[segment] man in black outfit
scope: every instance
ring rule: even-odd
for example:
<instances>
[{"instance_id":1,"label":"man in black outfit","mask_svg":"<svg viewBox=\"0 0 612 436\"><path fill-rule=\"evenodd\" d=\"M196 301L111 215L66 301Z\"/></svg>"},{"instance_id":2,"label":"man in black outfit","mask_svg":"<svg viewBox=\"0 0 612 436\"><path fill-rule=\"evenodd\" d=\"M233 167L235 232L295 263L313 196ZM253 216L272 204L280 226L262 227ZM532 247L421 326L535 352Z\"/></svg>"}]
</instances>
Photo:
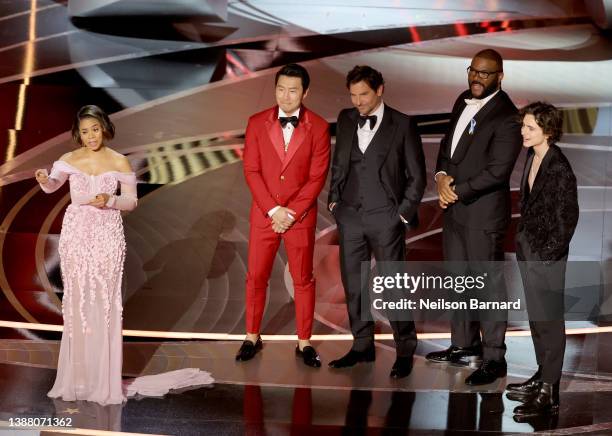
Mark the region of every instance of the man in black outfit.
<instances>
[{"instance_id":1,"label":"man in black outfit","mask_svg":"<svg viewBox=\"0 0 612 436\"><path fill-rule=\"evenodd\" d=\"M507 385L507 398L525 403L514 408L515 420L522 421L532 416L559 413L559 388L566 344L564 308L565 275L570 243L579 219L579 209L576 177L568 160L556 143L561 138L563 117L560 111L548 103L535 102L521 109L523 146L529 148L521 183L521 217L517 226L516 240L516 254L525 292L530 328L538 365L538 371L527 381Z\"/></svg>"},{"instance_id":2,"label":"man in black outfit","mask_svg":"<svg viewBox=\"0 0 612 436\"><path fill-rule=\"evenodd\" d=\"M372 254L378 262L405 260L405 232L408 226L417 226L417 210L426 186L425 165L422 144L414 123L409 117L384 104L382 100L384 82L381 73L368 66L356 66L348 73L346 83L354 108L342 110L338 116L336 144L333 156L329 198L329 208L338 223L341 272L346 297L350 323L354 340L351 350L344 356L328 364L335 368L352 367L355 363L375 360L374 335L374 323L369 312L368 283L361 282L361 262L370 261ZM390 321L395 340L397 357L390 374L394 379L410 375L417 341L414 321Z\"/></svg>"},{"instance_id":3,"label":"man in black outfit","mask_svg":"<svg viewBox=\"0 0 612 436\"><path fill-rule=\"evenodd\" d=\"M443 240L444 259L448 261L464 261L474 264L483 262L504 260L503 243L511 215L511 204L509 180L522 144L520 125L517 119L517 109L508 96L501 88L503 76L503 62L499 53L487 48L476 54L467 69L469 89L462 93L454 104L449 130L441 142L435 173L440 207L444 209ZM451 346L443 351L430 353L425 357L430 361L448 363L462 363L471 358L483 359L479 368L464 380L469 385L489 384L507 373L504 341L507 321L485 321L453 320L451 324ZM503 277L489 290L503 293Z\"/></svg>"}]
</instances>

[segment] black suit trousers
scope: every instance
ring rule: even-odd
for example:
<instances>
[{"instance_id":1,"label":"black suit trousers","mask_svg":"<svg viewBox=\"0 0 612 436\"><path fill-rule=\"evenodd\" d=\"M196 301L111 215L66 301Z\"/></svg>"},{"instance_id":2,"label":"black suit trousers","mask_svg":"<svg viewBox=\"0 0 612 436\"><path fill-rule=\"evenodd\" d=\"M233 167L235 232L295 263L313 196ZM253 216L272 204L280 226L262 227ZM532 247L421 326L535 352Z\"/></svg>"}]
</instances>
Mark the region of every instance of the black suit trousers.
<instances>
[{"instance_id":1,"label":"black suit trousers","mask_svg":"<svg viewBox=\"0 0 612 436\"><path fill-rule=\"evenodd\" d=\"M466 267L474 274L480 270L487 271L491 268L482 263L493 261L504 261L504 255L503 243L505 236L505 231L493 231L467 228L446 216L443 226L443 244L444 260L449 261L465 262ZM483 345L483 359L500 361L504 358L506 349L505 342L506 321L476 321L455 320L451 322L451 345L462 347L471 347ZM501 262L496 268L500 273L493 283L492 289L499 295L506 295Z\"/></svg>"},{"instance_id":2,"label":"black suit trousers","mask_svg":"<svg viewBox=\"0 0 612 436\"><path fill-rule=\"evenodd\" d=\"M566 344L565 326L563 314L564 295L562 291L565 285L565 271L567 256L553 263L545 264L536 253L532 251L525 236L519 232L516 236L516 252L524 288L527 305L527 309L530 319L529 323L535 350L537 363L542 367L542 381L549 383L555 383L560 380Z\"/></svg>"},{"instance_id":3,"label":"black suit trousers","mask_svg":"<svg viewBox=\"0 0 612 436\"><path fill-rule=\"evenodd\" d=\"M374 344L374 322L371 314L367 280L362 281L361 270L363 262L370 262L373 255L377 262L405 260L405 226L401 220L395 206L391 205L370 211L355 208L340 201L335 207L333 213L337 221L339 234L340 262L342 281L344 287L351 330L354 338L353 349L357 351L363 351ZM390 321L396 345L397 356L406 357L413 356L417 343L416 329L413 321Z\"/></svg>"}]
</instances>

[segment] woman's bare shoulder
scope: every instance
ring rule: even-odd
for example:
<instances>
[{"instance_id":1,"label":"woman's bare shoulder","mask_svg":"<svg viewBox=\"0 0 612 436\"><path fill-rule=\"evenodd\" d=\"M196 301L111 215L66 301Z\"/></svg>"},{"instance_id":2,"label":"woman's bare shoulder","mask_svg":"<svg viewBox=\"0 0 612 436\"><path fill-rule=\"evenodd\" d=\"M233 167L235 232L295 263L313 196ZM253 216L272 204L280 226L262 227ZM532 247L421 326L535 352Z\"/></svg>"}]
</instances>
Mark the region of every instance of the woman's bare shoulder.
<instances>
[{"instance_id":1,"label":"woman's bare shoulder","mask_svg":"<svg viewBox=\"0 0 612 436\"><path fill-rule=\"evenodd\" d=\"M131 172L133 171L130 164L129 159L124 155L114 150L109 148L114 163L120 172Z\"/></svg>"}]
</instances>

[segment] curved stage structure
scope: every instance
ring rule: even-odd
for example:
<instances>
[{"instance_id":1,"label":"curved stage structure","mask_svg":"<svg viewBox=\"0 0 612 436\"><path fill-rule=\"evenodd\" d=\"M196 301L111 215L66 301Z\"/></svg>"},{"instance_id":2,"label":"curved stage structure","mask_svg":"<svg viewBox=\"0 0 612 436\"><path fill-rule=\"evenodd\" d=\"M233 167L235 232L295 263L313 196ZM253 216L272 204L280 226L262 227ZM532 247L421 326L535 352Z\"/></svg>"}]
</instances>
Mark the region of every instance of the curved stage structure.
<instances>
[{"instance_id":1,"label":"curved stage structure","mask_svg":"<svg viewBox=\"0 0 612 436\"><path fill-rule=\"evenodd\" d=\"M465 68L474 52L491 46L504 55L504 88L518 106L541 98L563 108L565 131L560 145L571 163L579 181L580 220L570 250L570 260L601 264L602 308L609 306L610 238L609 164L612 147L612 59L612 46L599 9L572 1L513 2L302 2L242 1L174 2L174 13L160 14L156 8L131 10L129 2L29 1L0 3L0 53L4 59L0 71L1 119L0 195L0 389L8 398L0 403L0 425L9 428L10 417L69 416L83 432L98 430L164 434L311 434L372 434L402 432L421 434L527 433L531 432L605 434L612 432L612 418L605 405L612 391L611 316L567 323L568 345L561 388L562 409L558 417L516 422L511 415L515 404L502 396L504 385L531 375L536 365L526 322L511 323L507 338L508 379L476 389L462 384L469 368L431 366L422 356L449 345L448 324L424 321L417 324L420 340L412 376L392 382L387 374L395 356L388 322L377 314L377 361L338 374L325 365L348 349L351 339L339 270L336 223L325 207L328 185L319 198L315 260L317 287L314 340L325 364L319 372L302 366L293 353L295 336L293 290L282 249L274 262L263 325L265 350L247 365L233 361L244 332L244 295L250 198L242 173L244 131L248 116L273 104L274 74L281 64L297 61L308 67L313 82L306 104L329 121L334 134L338 110L351 105L344 84L345 73L356 64L372 64L385 75L385 102L416 117L425 150L429 184L419 211L421 226L406 235L407 260L441 261L441 211L437 205L433 170L441 136L448 128L450 105L465 86ZM68 130L76 109L91 102L108 109L119 133L111 146L128 156L138 175L139 208L124 216L128 250L124 280L124 375L131 376L193 366L211 371L217 386L110 407L52 401L45 396L53 381L59 348L62 288L57 247L63 214L69 200L66 188L46 196L33 180L33 173L73 148ZM524 163L522 153L512 175L514 219L506 243L506 258L513 261L519 183Z\"/></svg>"}]
</instances>

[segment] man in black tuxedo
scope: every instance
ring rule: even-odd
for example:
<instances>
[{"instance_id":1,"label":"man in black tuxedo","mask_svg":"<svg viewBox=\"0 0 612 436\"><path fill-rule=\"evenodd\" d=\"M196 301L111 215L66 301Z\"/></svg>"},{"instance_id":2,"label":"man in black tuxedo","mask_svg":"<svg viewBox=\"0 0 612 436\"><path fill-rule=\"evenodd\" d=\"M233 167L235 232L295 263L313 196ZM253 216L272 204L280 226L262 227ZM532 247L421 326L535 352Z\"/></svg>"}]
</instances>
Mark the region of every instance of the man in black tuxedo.
<instances>
[{"instance_id":1,"label":"man in black tuxedo","mask_svg":"<svg viewBox=\"0 0 612 436\"><path fill-rule=\"evenodd\" d=\"M487 48L476 54L467 69L469 89L462 93L454 104L449 130L441 142L435 173L440 207L444 209L443 240L444 259L448 261L466 261L472 263L504 260L503 241L511 218L510 177L522 144L520 125L517 119L517 109L508 96L501 88L503 76L503 62L499 53ZM504 340L507 321L475 321L453 320L451 324L451 346L443 351L430 353L425 357L432 362L460 363L470 359L483 359L478 369L464 380L469 385L488 384L506 375L505 346ZM504 293L503 275L488 291Z\"/></svg>"},{"instance_id":2,"label":"man in black tuxedo","mask_svg":"<svg viewBox=\"0 0 612 436\"><path fill-rule=\"evenodd\" d=\"M334 368L352 367L355 363L375 360L374 335L374 323L369 312L368 283L361 282L361 262L370 261L372 254L378 262L405 260L405 228L418 225L417 210L426 186L425 165L422 144L414 123L411 118L384 104L382 100L384 82L381 73L368 66L356 66L348 73L346 83L354 108L342 110L338 116L336 142L333 158L328 206L338 223L341 272L351 327L354 341L351 349L346 355L328 364ZM417 340L414 321L392 321L397 357L390 374L394 379L410 375Z\"/></svg>"}]
</instances>

